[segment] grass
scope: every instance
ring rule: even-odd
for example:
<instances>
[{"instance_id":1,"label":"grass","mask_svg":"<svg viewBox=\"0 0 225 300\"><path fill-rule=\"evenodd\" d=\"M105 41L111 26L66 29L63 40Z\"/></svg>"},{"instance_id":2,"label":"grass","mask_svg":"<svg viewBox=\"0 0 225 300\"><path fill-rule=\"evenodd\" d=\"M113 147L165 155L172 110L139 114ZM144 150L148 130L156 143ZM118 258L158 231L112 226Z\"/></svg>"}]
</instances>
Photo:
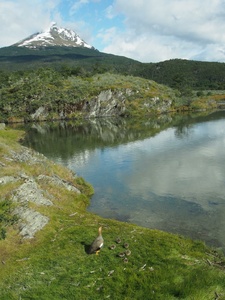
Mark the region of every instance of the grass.
<instances>
[{"instance_id":1,"label":"grass","mask_svg":"<svg viewBox=\"0 0 225 300\"><path fill-rule=\"evenodd\" d=\"M225 262L224 256L213 249L208 248L202 242L190 240L178 235L173 235L165 232L143 228L135 225L102 218L86 211L90 196L93 190L82 178L77 178L68 170L47 160L48 167L39 164L37 168L17 162L10 163L7 168L1 168L0 174L18 172L24 172L35 177L39 174L54 174L74 183L83 193L79 195L68 191L63 188L58 188L45 182L39 182L41 188L52 195L53 207L36 207L39 211L50 218L50 222L30 240L24 240L19 236L15 224L7 226L6 238L0 241L1 266L0 271L0 300L26 299L51 300L64 299L69 300L79 299L83 300L112 299L165 299L170 300L175 299L200 300L225 299L225 272L224 268ZM21 137L22 133L15 131L0 131L0 141L6 145L1 152L0 162L9 163L4 159L9 149L19 149L16 139ZM103 228L104 246L99 255L90 255L86 253L88 247L97 234L97 230L100 224ZM127 263L117 254L125 251L124 242L129 243L130 255ZM10 186L0 190L0 199L6 201ZM117 245L114 251L108 248L113 244ZM121 238L121 243L116 243L117 236Z\"/></svg>"},{"instance_id":2,"label":"grass","mask_svg":"<svg viewBox=\"0 0 225 300\"><path fill-rule=\"evenodd\" d=\"M49 69L42 69L22 74L14 73L4 79L4 83L1 88L0 119L5 122L24 122L33 121L32 115L41 107L45 108L45 112L38 117L38 121L60 119L62 111L66 118L73 119L81 119L86 117L90 113L89 108L96 104L96 99L102 91L111 91L118 104L117 109L117 113L131 116L142 117L148 115L158 114L167 111L184 111L213 109L217 108L217 103L224 99L224 91L192 91L188 88L184 88L180 91L173 89L168 86L150 80L135 76L115 74L110 72L92 75L89 73L80 76L65 74ZM104 107L108 102L101 101L101 107L104 111ZM120 111L121 105L125 110Z\"/></svg>"},{"instance_id":3,"label":"grass","mask_svg":"<svg viewBox=\"0 0 225 300\"><path fill-rule=\"evenodd\" d=\"M43 107L49 113L39 116L39 120L51 120L60 118L60 112L64 112L68 118L79 118L86 116L87 111L83 110L84 105L87 101L91 107L93 102L95 103L97 97L101 92L110 90L116 94L115 98L122 99L126 99L126 110L132 115L144 115L157 112L157 109L161 109L163 102L170 100L176 104L179 98L176 91L164 85L158 84L151 80L133 76L128 76L110 73L98 74L88 77L81 77L72 75L66 78L53 70L44 70L45 69L18 76L18 74L13 74L14 77L1 88L2 97L1 101L0 120L12 123L33 120L31 115L36 112L38 108ZM159 103L155 104L151 108L152 100L155 96L160 99ZM150 105L146 111L146 101ZM138 109L137 102L141 109ZM118 104L121 101L117 100Z\"/></svg>"}]
</instances>

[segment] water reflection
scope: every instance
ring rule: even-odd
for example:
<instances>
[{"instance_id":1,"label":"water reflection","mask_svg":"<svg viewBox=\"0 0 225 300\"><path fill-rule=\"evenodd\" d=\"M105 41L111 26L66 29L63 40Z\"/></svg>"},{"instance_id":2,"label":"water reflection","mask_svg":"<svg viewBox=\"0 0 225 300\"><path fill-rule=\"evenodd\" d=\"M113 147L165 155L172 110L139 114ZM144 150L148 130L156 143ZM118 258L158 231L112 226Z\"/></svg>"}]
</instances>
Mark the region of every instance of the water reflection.
<instances>
[{"instance_id":1,"label":"water reflection","mask_svg":"<svg viewBox=\"0 0 225 300\"><path fill-rule=\"evenodd\" d=\"M208 244L225 248L225 222L224 218L225 208L225 112L218 112L208 116L194 115L171 116L163 115L157 118L140 121L125 119L116 120L104 119L88 121L81 125L70 122L57 124L56 123L40 125L34 124L27 129L26 145L30 146L58 162L62 163L93 184L95 191L89 210L107 217L135 223L144 226L168 231L183 234L192 238L205 240Z\"/></svg>"}]
</instances>

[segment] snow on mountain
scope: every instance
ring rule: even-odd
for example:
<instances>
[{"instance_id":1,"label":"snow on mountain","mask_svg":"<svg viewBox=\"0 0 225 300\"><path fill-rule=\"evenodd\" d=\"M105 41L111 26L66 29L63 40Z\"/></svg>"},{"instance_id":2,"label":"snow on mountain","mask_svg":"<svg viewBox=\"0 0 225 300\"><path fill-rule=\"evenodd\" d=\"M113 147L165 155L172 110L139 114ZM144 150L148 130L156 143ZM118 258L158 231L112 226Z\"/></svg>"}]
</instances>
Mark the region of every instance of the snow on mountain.
<instances>
[{"instance_id":1,"label":"snow on mountain","mask_svg":"<svg viewBox=\"0 0 225 300\"><path fill-rule=\"evenodd\" d=\"M74 31L69 29L63 28L57 26L54 22L46 31L39 33L34 34L30 36L15 44L13 45L16 46L21 47L25 47L33 49L40 47L55 46L79 47L84 47L92 49L95 49L90 45L88 44L77 35Z\"/></svg>"}]
</instances>

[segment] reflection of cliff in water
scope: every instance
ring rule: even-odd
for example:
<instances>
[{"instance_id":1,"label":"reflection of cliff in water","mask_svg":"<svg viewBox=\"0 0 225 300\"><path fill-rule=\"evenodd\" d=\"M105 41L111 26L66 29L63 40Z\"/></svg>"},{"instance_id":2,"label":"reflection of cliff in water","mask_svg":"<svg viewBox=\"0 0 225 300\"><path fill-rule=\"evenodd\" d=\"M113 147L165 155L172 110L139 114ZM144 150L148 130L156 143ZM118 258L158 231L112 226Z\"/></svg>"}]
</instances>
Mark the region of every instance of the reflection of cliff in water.
<instances>
[{"instance_id":1,"label":"reflection of cliff in water","mask_svg":"<svg viewBox=\"0 0 225 300\"><path fill-rule=\"evenodd\" d=\"M203 122L203 118L208 119L209 117L203 117L199 114L179 114L173 115L167 114L163 114L156 117L138 120L139 119L119 118L99 118L84 120L79 123L75 121L44 123L36 123L30 124L25 127L27 133L24 142L24 144L46 155L51 154L51 157L61 157L62 159L66 159L70 157L75 153L86 150L93 150L97 148L112 147L151 137L157 134L161 131L172 126L176 127L177 135L182 137L183 134L187 135L191 125L199 121Z\"/></svg>"},{"instance_id":2,"label":"reflection of cliff in water","mask_svg":"<svg viewBox=\"0 0 225 300\"><path fill-rule=\"evenodd\" d=\"M163 230L179 234L184 234L189 237L201 239L214 246L225 248L224 234L225 226L224 216L225 212L225 162L224 155L225 129L225 111L206 114L193 114L161 115L156 118L150 118L142 120L124 118L116 119L95 119L83 121L83 124L69 121L68 122L38 123L27 125L27 137L26 144L67 167L81 176L94 187L95 193L92 198L88 210L101 216L138 224L146 227Z\"/></svg>"}]
</instances>

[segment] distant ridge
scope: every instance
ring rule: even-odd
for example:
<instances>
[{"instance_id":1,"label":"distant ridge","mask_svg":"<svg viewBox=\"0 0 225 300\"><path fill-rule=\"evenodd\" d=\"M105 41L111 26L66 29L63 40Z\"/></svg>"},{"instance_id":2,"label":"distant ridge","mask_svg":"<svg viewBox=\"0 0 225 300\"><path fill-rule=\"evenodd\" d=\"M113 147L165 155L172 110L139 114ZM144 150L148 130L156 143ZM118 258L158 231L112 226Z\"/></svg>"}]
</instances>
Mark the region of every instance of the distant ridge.
<instances>
[{"instance_id":1,"label":"distant ridge","mask_svg":"<svg viewBox=\"0 0 225 300\"><path fill-rule=\"evenodd\" d=\"M26 38L12 45L12 46L25 47L30 49L34 49L42 47L56 46L73 47L79 47L93 49L95 48L93 47L80 38L78 34L72 30L60 27L58 27L56 23L52 23L50 27L45 31L38 33L33 34Z\"/></svg>"},{"instance_id":2,"label":"distant ridge","mask_svg":"<svg viewBox=\"0 0 225 300\"><path fill-rule=\"evenodd\" d=\"M176 59L155 63L142 63L129 58L99 51L80 38L74 31L59 27L54 22L45 32L34 34L11 46L0 48L0 76L2 71L16 71L33 70L39 68L46 67L53 68L57 70L70 70L71 73L89 77L91 74L102 73L106 72L140 77L156 81L158 83L166 85L180 91L189 98L191 90L199 91L204 90L225 90L225 63L213 62L205 62L192 60Z\"/></svg>"}]
</instances>

